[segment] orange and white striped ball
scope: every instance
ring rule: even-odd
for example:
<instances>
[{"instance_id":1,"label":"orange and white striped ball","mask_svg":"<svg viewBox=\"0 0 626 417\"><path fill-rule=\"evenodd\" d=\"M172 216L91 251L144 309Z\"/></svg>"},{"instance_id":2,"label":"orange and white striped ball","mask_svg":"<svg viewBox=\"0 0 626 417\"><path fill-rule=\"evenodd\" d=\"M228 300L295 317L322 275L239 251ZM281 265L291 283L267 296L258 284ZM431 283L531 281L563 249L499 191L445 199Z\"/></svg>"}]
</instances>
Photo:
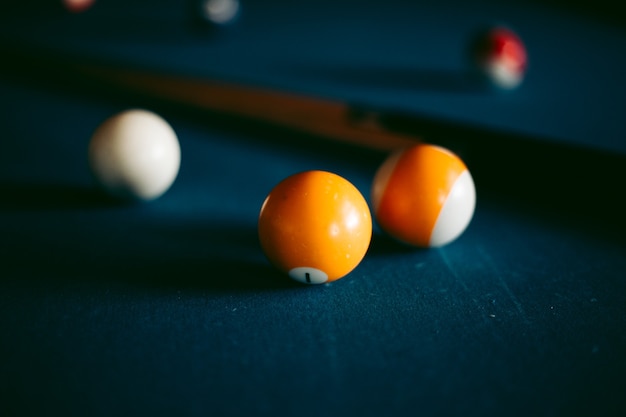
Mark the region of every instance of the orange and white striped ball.
<instances>
[{"instance_id":1,"label":"orange and white striped ball","mask_svg":"<svg viewBox=\"0 0 626 417\"><path fill-rule=\"evenodd\" d=\"M462 234L469 224L474 214L476 202L476 193L473 179L464 162L456 155L443 147L427 144L418 144L409 148L392 153L376 171L371 192L373 211L378 224L382 229L397 240L416 247L438 247L450 243Z\"/></svg>"}]
</instances>

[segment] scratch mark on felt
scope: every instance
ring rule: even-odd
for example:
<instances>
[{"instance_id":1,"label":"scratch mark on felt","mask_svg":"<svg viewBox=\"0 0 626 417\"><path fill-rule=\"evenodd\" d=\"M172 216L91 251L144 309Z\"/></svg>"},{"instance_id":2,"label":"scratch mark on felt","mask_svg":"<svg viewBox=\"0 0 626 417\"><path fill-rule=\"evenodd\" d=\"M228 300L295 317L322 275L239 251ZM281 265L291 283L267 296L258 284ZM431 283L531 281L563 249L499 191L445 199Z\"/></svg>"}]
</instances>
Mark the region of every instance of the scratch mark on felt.
<instances>
[{"instance_id":1,"label":"scratch mark on felt","mask_svg":"<svg viewBox=\"0 0 626 417\"><path fill-rule=\"evenodd\" d=\"M500 285L512 302L520 317L526 326L531 327L531 322L529 321L526 313L521 302L517 298L510 288L492 259L485 251L483 247L477 247L478 252L490 269L492 270L494 275L498 280Z\"/></svg>"},{"instance_id":2,"label":"scratch mark on felt","mask_svg":"<svg viewBox=\"0 0 626 417\"><path fill-rule=\"evenodd\" d=\"M460 278L456 269L447 256L446 257L445 251L439 251L439 252L442 259L444 263L455 279L459 283L466 294L471 294L471 292L464 280ZM472 297L473 304L477 311L481 310L481 307L479 303L476 299ZM487 318L481 315L483 324L488 324Z\"/></svg>"}]
</instances>

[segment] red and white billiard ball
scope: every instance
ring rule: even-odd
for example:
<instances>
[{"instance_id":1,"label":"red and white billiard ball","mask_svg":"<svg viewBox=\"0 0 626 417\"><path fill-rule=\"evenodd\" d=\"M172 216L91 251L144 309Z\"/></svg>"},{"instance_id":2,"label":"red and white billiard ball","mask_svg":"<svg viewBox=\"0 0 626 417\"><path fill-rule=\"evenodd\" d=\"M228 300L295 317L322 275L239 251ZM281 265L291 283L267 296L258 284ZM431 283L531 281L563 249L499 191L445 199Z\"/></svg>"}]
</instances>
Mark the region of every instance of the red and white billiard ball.
<instances>
[{"instance_id":1,"label":"red and white billiard ball","mask_svg":"<svg viewBox=\"0 0 626 417\"><path fill-rule=\"evenodd\" d=\"M341 176L326 171L307 171L290 176L282 181L269 193L261 208L258 221L259 240L263 250L269 260L280 270L287 273L294 280L308 284L320 284L335 281L347 275L361 262L369 247L372 235L372 221L369 208L365 199L355 186Z\"/></svg>"},{"instance_id":2,"label":"red and white billiard ball","mask_svg":"<svg viewBox=\"0 0 626 417\"><path fill-rule=\"evenodd\" d=\"M477 34L472 41L470 48L470 57L473 66L480 76L496 87L505 90L511 90L516 88L523 82L527 69L528 61L526 48L520 37L511 30L503 27L494 27Z\"/></svg>"},{"instance_id":3,"label":"red and white billiard ball","mask_svg":"<svg viewBox=\"0 0 626 417\"><path fill-rule=\"evenodd\" d=\"M65 9L73 13L80 13L85 11L91 7L95 2L95 0L62 0L62 3Z\"/></svg>"},{"instance_id":4,"label":"red and white billiard ball","mask_svg":"<svg viewBox=\"0 0 626 417\"><path fill-rule=\"evenodd\" d=\"M131 109L120 113L106 120L94 132L89 144L88 155L90 167L95 178L101 186L113 196L122 198L149 201L157 198L170 188L178 174L181 158L181 152L178 139L172 127L160 116L147 110Z\"/></svg>"},{"instance_id":5,"label":"red and white billiard ball","mask_svg":"<svg viewBox=\"0 0 626 417\"><path fill-rule=\"evenodd\" d=\"M439 247L455 240L468 226L475 210L476 196L475 186L471 175L463 161L449 150L431 144L418 144L409 148L394 152L379 167L374 177L371 193L374 214L377 222L382 229L397 240L416 247Z\"/></svg>"}]
</instances>

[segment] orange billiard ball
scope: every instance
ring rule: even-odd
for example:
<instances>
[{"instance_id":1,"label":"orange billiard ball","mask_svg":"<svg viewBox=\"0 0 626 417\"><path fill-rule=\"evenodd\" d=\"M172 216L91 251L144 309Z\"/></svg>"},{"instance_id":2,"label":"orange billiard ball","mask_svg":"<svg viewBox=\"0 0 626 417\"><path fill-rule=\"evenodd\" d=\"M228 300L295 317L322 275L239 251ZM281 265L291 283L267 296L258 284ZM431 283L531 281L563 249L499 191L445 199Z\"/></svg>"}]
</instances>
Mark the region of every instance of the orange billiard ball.
<instances>
[{"instance_id":1,"label":"orange billiard ball","mask_svg":"<svg viewBox=\"0 0 626 417\"><path fill-rule=\"evenodd\" d=\"M279 183L269 194L262 205L258 221L258 230L261 246L268 259L280 270L284 271L294 280L309 284L320 284L337 280L347 275L361 262L369 247L372 235L372 219L367 202L355 186L341 176L326 171L307 171L290 176Z\"/></svg>"},{"instance_id":2,"label":"orange billiard ball","mask_svg":"<svg viewBox=\"0 0 626 417\"><path fill-rule=\"evenodd\" d=\"M371 194L374 214L380 227L390 235L402 242L419 247L436 247L444 245L456 239L466 228L473 217L476 201L475 186L471 175L463 161L449 150L431 144L419 144L409 148L394 152L384 161L375 174Z\"/></svg>"}]
</instances>

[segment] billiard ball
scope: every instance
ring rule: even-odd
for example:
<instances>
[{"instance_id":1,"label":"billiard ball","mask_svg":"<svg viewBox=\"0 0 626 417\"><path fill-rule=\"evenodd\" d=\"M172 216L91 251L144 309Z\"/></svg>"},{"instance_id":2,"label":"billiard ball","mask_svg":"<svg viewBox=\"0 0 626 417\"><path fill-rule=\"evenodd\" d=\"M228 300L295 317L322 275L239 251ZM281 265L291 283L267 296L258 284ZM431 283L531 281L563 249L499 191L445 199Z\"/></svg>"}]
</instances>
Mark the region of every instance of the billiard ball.
<instances>
[{"instance_id":1,"label":"billiard ball","mask_svg":"<svg viewBox=\"0 0 626 417\"><path fill-rule=\"evenodd\" d=\"M521 39L510 29L503 27L494 27L477 33L471 41L469 51L471 64L475 73L484 81L502 90L511 90L516 88L523 82L527 69L527 51Z\"/></svg>"},{"instance_id":2,"label":"billiard ball","mask_svg":"<svg viewBox=\"0 0 626 417\"><path fill-rule=\"evenodd\" d=\"M172 185L179 171L181 156L179 141L172 127L160 116L150 111L139 109L131 109L113 116L105 121L95 130L89 143L88 158L92 173L100 185L113 196L129 199L142 200L152 200L162 195Z\"/></svg>"},{"instance_id":3,"label":"billiard ball","mask_svg":"<svg viewBox=\"0 0 626 417\"><path fill-rule=\"evenodd\" d=\"M214 26L221 26L229 24L235 21L239 14L240 10L240 4L239 0L196 0L196 12L201 21Z\"/></svg>"},{"instance_id":4,"label":"billiard ball","mask_svg":"<svg viewBox=\"0 0 626 417\"><path fill-rule=\"evenodd\" d=\"M335 281L347 275L362 261L369 247L372 235L372 221L370 211L366 200L356 187L343 177L330 172L313 170L295 174L285 179L275 186L263 202L258 219L258 233L261 246L268 259L280 270L286 273L294 280L307 284L320 284Z\"/></svg>"},{"instance_id":5,"label":"billiard ball","mask_svg":"<svg viewBox=\"0 0 626 417\"><path fill-rule=\"evenodd\" d=\"M397 240L416 247L435 247L442 246L454 240L466 229L474 214L476 198L475 186L471 175L463 161L449 150L434 145L422 143L395 152L389 155L376 171L372 184L371 197L375 219L382 229Z\"/></svg>"},{"instance_id":6,"label":"billiard ball","mask_svg":"<svg viewBox=\"0 0 626 417\"><path fill-rule=\"evenodd\" d=\"M62 3L65 9L73 13L79 13L85 11L91 7L95 2L95 0L62 0Z\"/></svg>"}]
</instances>

